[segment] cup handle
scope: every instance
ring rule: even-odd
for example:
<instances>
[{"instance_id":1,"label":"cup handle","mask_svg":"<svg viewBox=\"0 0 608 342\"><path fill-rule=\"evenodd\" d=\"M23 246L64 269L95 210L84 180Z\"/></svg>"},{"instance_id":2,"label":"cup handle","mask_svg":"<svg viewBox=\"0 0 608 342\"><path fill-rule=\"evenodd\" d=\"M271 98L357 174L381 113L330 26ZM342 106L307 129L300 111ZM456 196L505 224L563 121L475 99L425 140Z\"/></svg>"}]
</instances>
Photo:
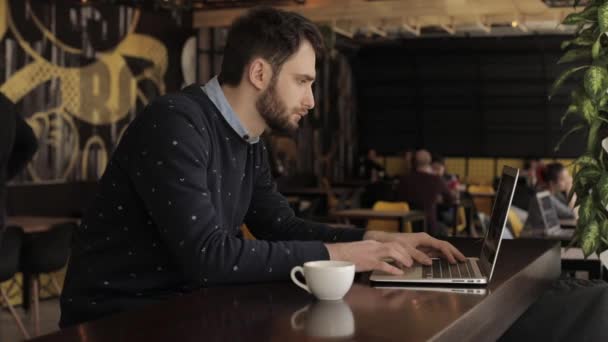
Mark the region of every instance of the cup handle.
<instances>
[{"instance_id":1,"label":"cup handle","mask_svg":"<svg viewBox=\"0 0 608 342\"><path fill-rule=\"evenodd\" d=\"M310 289L305 284L301 282L296 278L296 274L299 272L303 274L303 268L300 266L295 266L291 271L291 278L292 280L295 284L309 293L311 293Z\"/></svg>"},{"instance_id":2,"label":"cup handle","mask_svg":"<svg viewBox=\"0 0 608 342\"><path fill-rule=\"evenodd\" d=\"M304 325L297 322L302 313L307 312L309 309L310 305L308 305L293 313L291 317L291 325L292 329L297 330L302 330L304 327Z\"/></svg>"}]
</instances>

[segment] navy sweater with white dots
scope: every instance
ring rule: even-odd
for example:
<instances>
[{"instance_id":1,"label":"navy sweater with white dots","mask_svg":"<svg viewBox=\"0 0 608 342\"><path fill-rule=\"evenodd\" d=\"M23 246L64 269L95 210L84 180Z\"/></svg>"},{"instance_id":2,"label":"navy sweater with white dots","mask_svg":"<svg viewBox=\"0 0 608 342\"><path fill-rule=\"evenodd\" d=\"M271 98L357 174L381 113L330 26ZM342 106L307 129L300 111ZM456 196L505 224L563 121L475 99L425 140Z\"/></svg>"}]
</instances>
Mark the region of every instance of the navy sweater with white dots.
<instances>
[{"instance_id":1,"label":"navy sweater with white dots","mask_svg":"<svg viewBox=\"0 0 608 342\"><path fill-rule=\"evenodd\" d=\"M163 96L152 102L133 122L124 134L100 182L97 196L74 235L72 254L61 299L61 327L83 322L204 287L225 284L286 280L292 267L311 260L329 259L323 242L361 241L364 232L359 229L338 229L296 218L285 198L274 190L265 146L263 142L251 144L241 138L231 127L199 86L191 86L179 93ZM258 240L244 240L240 228L244 222Z\"/></svg>"}]
</instances>

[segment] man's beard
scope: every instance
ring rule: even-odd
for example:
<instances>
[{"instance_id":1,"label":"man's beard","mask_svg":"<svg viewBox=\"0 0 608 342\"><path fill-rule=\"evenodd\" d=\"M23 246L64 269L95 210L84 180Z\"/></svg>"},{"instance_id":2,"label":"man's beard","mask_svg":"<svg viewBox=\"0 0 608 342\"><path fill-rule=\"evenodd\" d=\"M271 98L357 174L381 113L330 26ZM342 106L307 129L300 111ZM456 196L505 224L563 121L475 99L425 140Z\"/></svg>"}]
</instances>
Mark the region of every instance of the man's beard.
<instances>
[{"instance_id":1,"label":"man's beard","mask_svg":"<svg viewBox=\"0 0 608 342\"><path fill-rule=\"evenodd\" d=\"M276 80L273 80L271 85L262 93L256 103L256 108L264 120L268 127L275 131L293 136L297 133L298 124L293 124L290 120L291 115L288 112L287 106L285 104L279 97L276 91Z\"/></svg>"}]
</instances>

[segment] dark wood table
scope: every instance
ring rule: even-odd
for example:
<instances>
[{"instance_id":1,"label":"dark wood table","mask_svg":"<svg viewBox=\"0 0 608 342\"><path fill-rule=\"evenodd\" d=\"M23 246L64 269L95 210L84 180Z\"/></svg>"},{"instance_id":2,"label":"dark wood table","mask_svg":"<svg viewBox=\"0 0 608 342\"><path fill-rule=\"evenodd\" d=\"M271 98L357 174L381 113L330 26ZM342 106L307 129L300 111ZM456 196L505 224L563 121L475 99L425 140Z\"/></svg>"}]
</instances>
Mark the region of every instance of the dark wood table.
<instances>
[{"instance_id":1,"label":"dark wood table","mask_svg":"<svg viewBox=\"0 0 608 342\"><path fill-rule=\"evenodd\" d=\"M401 211L390 211L367 209L349 209L345 210L340 210L333 213L333 216L343 221L344 223L349 224L351 219L360 219L368 220L372 219L389 220L397 220L399 223L399 231L404 233L405 224L409 222L419 221L423 221L423 229L425 232L427 228L426 221L426 217L424 212L416 210L411 210L407 212Z\"/></svg>"},{"instance_id":2,"label":"dark wood table","mask_svg":"<svg viewBox=\"0 0 608 342\"><path fill-rule=\"evenodd\" d=\"M209 288L149 306L69 328L59 332L38 338L37 342L158 341L291 341L332 340L339 336L344 340L371 341L421 341L432 340L463 341L494 340L501 336L530 305L541 295L560 274L560 249L558 243L544 240L505 240L502 245L494 277L483 295L397 289L379 289L368 285L368 274L361 274L343 301L320 302L288 281L282 282ZM481 246L480 239L450 239L467 255L478 255Z\"/></svg>"}]
</instances>

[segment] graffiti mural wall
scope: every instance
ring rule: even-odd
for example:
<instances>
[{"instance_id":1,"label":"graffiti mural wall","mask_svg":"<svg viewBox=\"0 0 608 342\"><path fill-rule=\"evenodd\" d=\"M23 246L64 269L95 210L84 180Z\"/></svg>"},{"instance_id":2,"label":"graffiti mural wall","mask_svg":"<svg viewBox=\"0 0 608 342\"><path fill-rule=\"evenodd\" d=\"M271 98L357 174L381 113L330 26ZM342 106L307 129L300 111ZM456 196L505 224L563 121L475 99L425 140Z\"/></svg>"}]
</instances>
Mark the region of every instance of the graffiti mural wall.
<instances>
[{"instance_id":1,"label":"graffiti mural wall","mask_svg":"<svg viewBox=\"0 0 608 342\"><path fill-rule=\"evenodd\" d=\"M189 22L176 23L170 15L124 6L81 7L26 0L0 0L0 90L16 104L17 111L26 118L39 139L39 150L25 172L19 177L18 182L31 182L93 180L101 175L113 151L129 123L155 96L179 89L183 78L179 66L181 47L191 32Z\"/></svg>"}]
</instances>

